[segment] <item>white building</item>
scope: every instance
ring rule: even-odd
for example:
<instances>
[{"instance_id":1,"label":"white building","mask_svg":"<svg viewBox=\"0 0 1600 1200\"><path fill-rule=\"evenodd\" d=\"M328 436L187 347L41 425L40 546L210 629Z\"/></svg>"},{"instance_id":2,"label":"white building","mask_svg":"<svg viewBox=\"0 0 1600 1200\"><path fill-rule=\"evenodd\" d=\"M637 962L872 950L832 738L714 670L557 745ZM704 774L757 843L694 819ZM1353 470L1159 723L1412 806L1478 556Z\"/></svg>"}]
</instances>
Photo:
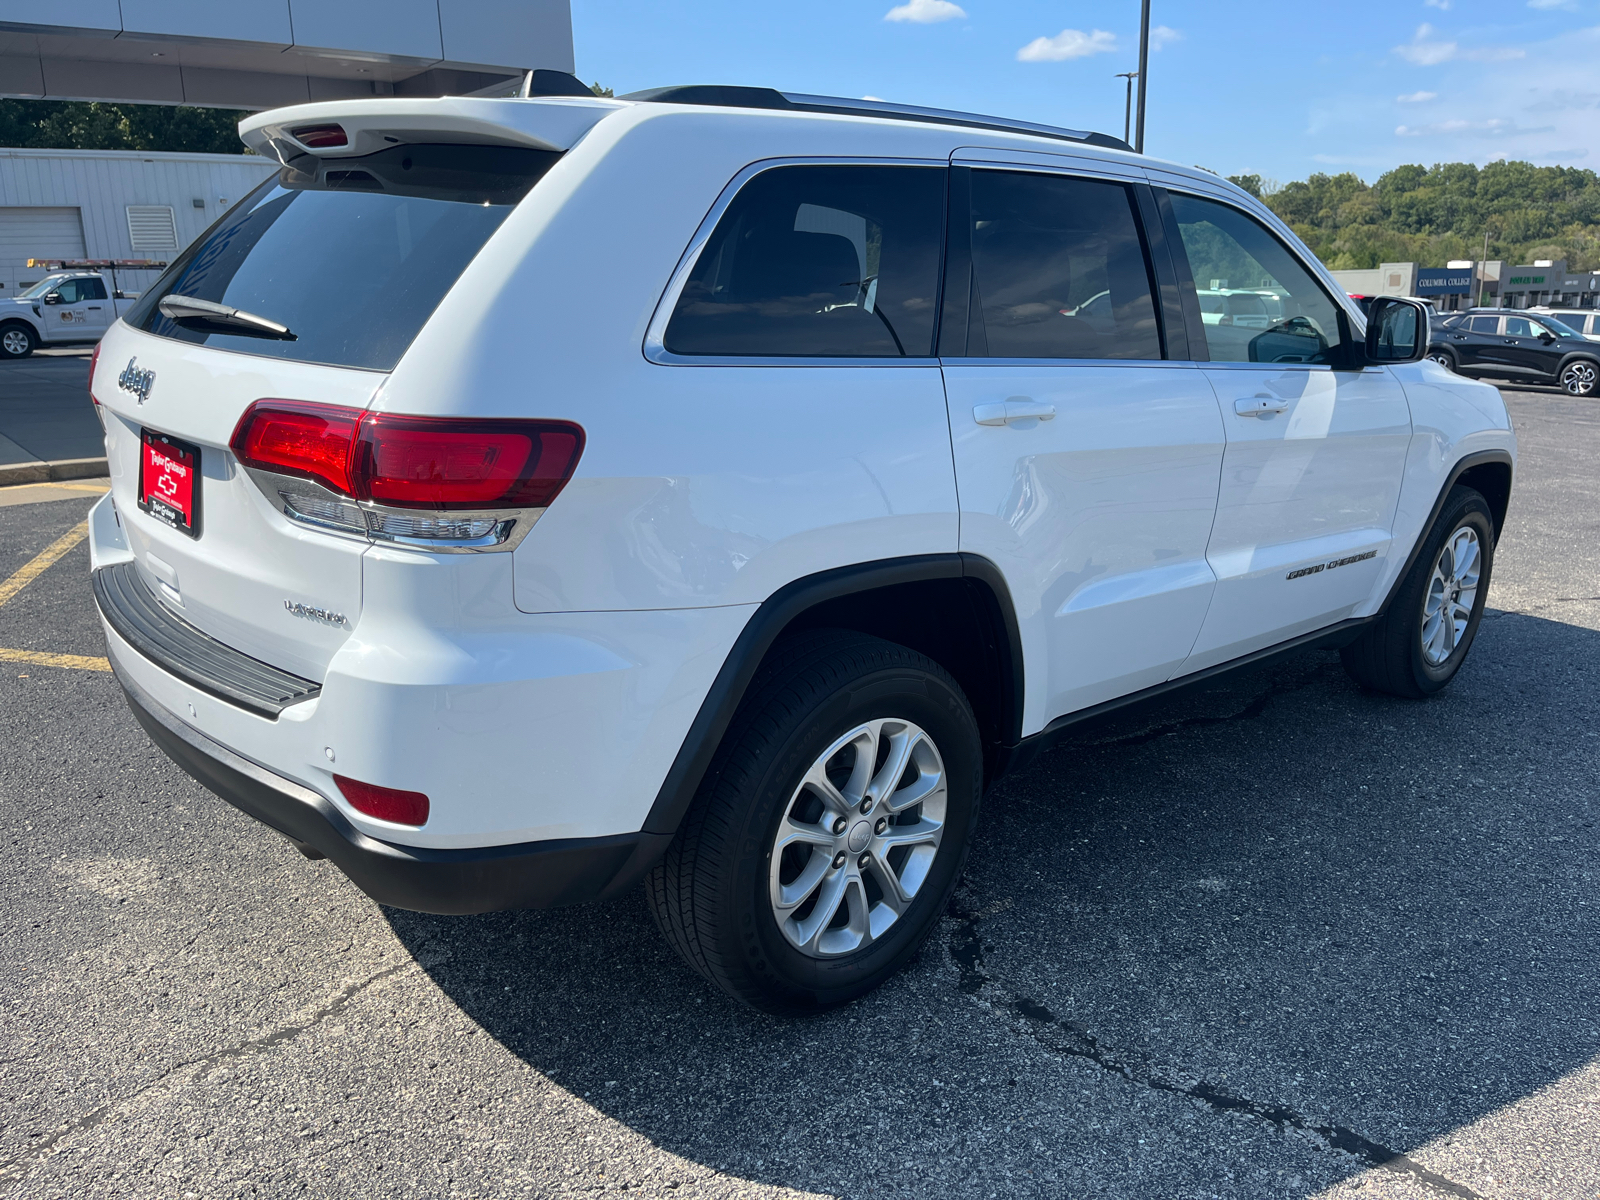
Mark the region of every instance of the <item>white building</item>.
<instances>
[{"instance_id":1,"label":"white building","mask_svg":"<svg viewBox=\"0 0 1600 1200\"><path fill-rule=\"evenodd\" d=\"M235 0L77 0L45 6L0 0L0 96L201 105L259 109L318 100L377 95L432 96L472 92L516 79L527 69L574 70L569 0Z\"/></svg>"},{"instance_id":2,"label":"white building","mask_svg":"<svg viewBox=\"0 0 1600 1200\"><path fill-rule=\"evenodd\" d=\"M242 197L271 174L278 164L250 155L33 149L4 149L0 151L0 296L9 296L44 274L25 265L30 258L151 259L169 261ZM156 277L148 272L118 272L123 289L138 292Z\"/></svg>"}]
</instances>

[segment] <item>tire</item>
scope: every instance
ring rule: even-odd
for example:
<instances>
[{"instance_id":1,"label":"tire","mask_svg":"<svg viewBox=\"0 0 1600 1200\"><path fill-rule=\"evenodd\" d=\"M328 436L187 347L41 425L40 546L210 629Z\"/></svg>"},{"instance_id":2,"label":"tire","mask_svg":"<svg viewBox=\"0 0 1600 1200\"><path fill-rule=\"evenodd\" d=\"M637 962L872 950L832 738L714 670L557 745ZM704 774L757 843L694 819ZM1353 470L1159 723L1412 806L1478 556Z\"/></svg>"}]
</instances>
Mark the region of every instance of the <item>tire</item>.
<instances>
[{"instance_id":1,"label":"tire","mask_svg":"<svg viewBox=\"0 0 1600 1200\"><path fill-rule=\"evenodd\" d=\"M1436 363L1453 373L1457 371L1457 366L1454 354L1450 350L1442 348L1430 348L1426 355L1427 359Z\"/></svg>"},{"instance_id":2,"label":"tire","mask_svg":"<svg viewBox=\"0 0 1600 1200\"><path fill-rule=\"evenodd\" d=\"M729 995L757 1009L789 1014L819 1011L853 1000L876 987L906 964L944 911L963 865L981 794L981 744L972 710L957 683L935 662L903 646L848 631L813 631L780 641L753 683L665 857L646 878L647 899L659 929L688 963ZM890 752L907 757L897 784L885 759ZM894 895L885 890L885 871L896 879ZM818 778L834 789L825 802Z\"/></svg>"},{"instance_id":3,"label":"tire","mask_svg":"<svg viewBox=\"0 0 1600 1200\"><path fill-rule=\"evenodd\" d=\"M1467 657L1480 623L1491 578L1494 549L1494 528L1491 512L1480 493L1463 485L1452 489L1417 558L1382 617L1340 653L1347 674L1364 687L1397 696L1420 699L1440 691L1451 681ZM1471 587L1462 586L1472 568ZM1467 548L1475 548L1475 558L1468 560ZM1469 604L1460 599L1470 591Z\"/></svg>"},{"instance_id":4,"label":"tire","mask_svg":"<svg viewBox=\"0 0 1600 1200\"><path fill-rule=\"evenodd\" d=\"M12 322L0 327L0 358L19 359L29 357L38 345L38 339L31 327L22 322Z\"/></svg>"},{"instance_id":5,"label":"tire","mask_svg":"<svg viewBox=\"0 0 1600 1200\"><path fill-rule=\"evenodd\" d=\"M1568 363L1562 369L1558 381L1563 390L1568 394L1576 396L1588 396L1593 395L1600 380L1600 367L1592 360L1579 359Z\"/></svg>"}]
</instances>

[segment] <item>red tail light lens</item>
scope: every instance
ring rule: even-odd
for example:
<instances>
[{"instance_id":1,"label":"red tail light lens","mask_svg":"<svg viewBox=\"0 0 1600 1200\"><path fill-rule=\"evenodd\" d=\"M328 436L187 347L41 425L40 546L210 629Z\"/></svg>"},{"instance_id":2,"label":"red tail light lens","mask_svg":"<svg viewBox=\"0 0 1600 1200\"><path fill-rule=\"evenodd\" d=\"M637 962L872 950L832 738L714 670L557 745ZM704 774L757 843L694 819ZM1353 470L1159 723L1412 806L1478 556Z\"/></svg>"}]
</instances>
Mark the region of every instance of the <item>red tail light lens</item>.
<instances>
[{"instance_id":1,"label":"red tail light lens","mask_svg":"<svg viewBox=\"0 0 1600 1200\"><path fill-rule=\"evenodd\" d=\"M365 498L396 507L438 509L491 509L548 506L570 478L585 445L582 428L569 422L433 418L368 413L361 422L356 460Z\"/></svg>"},{"instance_id":2,"label":"red tail light lens","mask_svg":"<svg viewBox=\"0 0 1600 1200\"><path fill-rule=\"evenodd\" d=\"M399 824L421 826L427 822L430 808L429 797L423 793L390 788L366 783L335 774L334 779L342 794L356 810L373 818Z\"/></svg>"},{"instance_id":3,"label":"red tail light lens","mask_svg":"<svg viewBox=\"0 0 1600 1200\"><path fill-rule=\"evenodd\" d=\"M351 466L358 424L363 414L361 410L317 403L273 400L255 402L241 418L229 444L243 465L314 480L335 491L350 495L357 494Z\"/></svg>"},{"instance_id":4,"label":"red tail light lens","mask_svg":"<svg viewBox=\"0 0 1600 1200\"><path fill-rule=\"evenodd\" d=\"M309 148L326 148L343 147L349 144L345 130L339 124L321 124L297 127L289 131L292 137Z\"/></svg>"},{"instance_id":5,"label":"red tail light lens","mask_svg":"<svg viewBox=\"0 0 1600 1200\"><path fill-rule=\"evenodd\" d=\"M265 400L254 403L239 420L229 446L247 467L311 479L343 494L395 507L439 510L533 508L549 506L571 477L585 446L582 426L563 421L439 418L377 413L313 402Z\"/></svg>"}]
</instances>

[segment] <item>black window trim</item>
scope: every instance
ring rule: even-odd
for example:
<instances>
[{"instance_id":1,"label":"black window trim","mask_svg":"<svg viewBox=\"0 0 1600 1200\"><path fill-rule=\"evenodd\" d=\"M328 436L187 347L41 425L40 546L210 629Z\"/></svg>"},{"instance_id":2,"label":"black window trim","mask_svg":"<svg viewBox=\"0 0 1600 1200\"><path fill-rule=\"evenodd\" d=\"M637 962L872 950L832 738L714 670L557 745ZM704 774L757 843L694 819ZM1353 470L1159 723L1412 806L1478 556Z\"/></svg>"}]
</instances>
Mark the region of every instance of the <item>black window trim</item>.
<instances>
[{"instance_id":1,"label":"black window trim","mask_svg":"<svg viewBox=\"0 0 1600 1200\"><path fill-rule=\"evenodd\" d=\"M852 356L848 357L692 355L674 353L665 347L664 336L683 289L724 213L745 185L759 173L785 166L896 166L950 169L949 160L890 156L807 156L764 159L746 165L725 185L696 230L673 271L647 325L641 353L649 363L664 366L723 367L832 367L875 368L938 367L940 359L935 356ZM937 349L942 298L935 298L934 344ZM939 279L944 277L944 264L940 263Z\"/></svg>"},{"instance_id":2,"label":"black window trim","mask_svg":"<svg viewBox=\"0 0 1600 1200\"><path fill-rule=\"evenodd\" d=\"M1190 340L1175 302L1180 292L1180 280L1167 247L1171 237L1164 230L1150 228L1150 186L1111 170L1101 173L1076 162L1070 165L1039 162L1020 156L1015 160L953 159L951 165L943 307L936 345L941 362L966 365L998 364L1051 366L1142 367L1177 365L1191 361L1176 357L1172 351L1185 349ZM1121 186L1129 192L1131 215L1141 242L1162 355L1159 359L1005 357L989 355L975 271L972 265L970 229L971 195L970 183L972 170L1051 175Z\"/></svg>"}]
</instances>

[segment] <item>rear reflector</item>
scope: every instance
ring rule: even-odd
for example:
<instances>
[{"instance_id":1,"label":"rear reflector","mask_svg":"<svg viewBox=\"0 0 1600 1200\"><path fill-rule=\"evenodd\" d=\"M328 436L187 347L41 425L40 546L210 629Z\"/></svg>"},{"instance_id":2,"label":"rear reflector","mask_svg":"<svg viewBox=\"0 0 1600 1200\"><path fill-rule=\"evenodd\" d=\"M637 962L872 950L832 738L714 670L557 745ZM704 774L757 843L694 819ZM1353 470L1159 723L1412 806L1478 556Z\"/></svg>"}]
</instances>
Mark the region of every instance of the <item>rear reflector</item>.
<instances>
[{"instance_id":1,"label":"rear reflector","mask_svg":"<svg viewBox=\"0 0 1600 1200\"><path fill-rule=\"evenodd\" d=\"M344 129L339 124L322 124L297 127L289 130L292 137L309 148L323 148L344 147L349 143Z\"/></svg>"},{"instance_id":2,"label":"rear reflector","mask_svg":"<svg viewBox=\"0 0 1600 1200\"><path fill-rule=\"evenodd\" d=\"M421 826L429 819L430 799L423 793L390 788L366 783L335 774L333 777L341 792L355 810L373 818L398 824Z\"/></svg>"},{"instance_id":3,"label":"rear reflector","mask_svg":"<svg viewBox=\"0 0 1600 1200\"><path fill-rule=\"evenodd\" d=\"M259 400L241 418L229 445L247 467L315 480L334 492L391 507L440 511L547 508L569 480L584 448L584 430L572 422L558 421L422 417L380 413L300 401Z\"/></svg>"}]
</instances>

